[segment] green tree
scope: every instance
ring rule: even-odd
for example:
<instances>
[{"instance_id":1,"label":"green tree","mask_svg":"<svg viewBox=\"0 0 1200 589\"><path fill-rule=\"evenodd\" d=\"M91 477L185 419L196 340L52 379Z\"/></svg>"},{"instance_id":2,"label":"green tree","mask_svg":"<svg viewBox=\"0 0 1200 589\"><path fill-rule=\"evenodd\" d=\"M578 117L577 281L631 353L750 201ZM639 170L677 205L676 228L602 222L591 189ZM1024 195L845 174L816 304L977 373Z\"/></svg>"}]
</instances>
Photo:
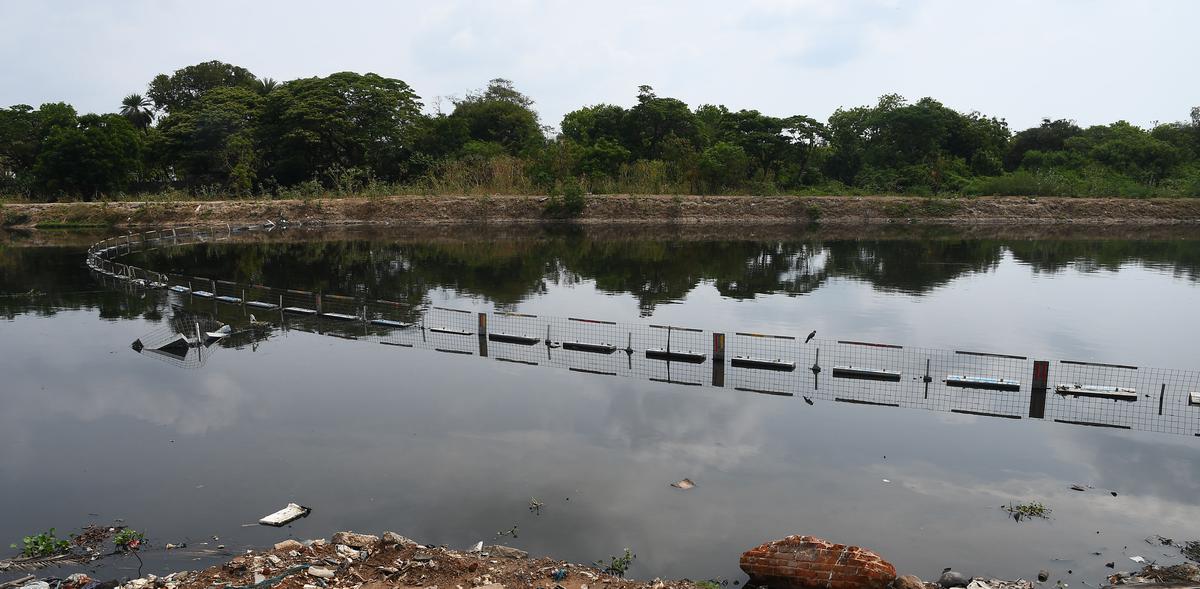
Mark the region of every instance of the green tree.
<instances>
[{"instance_id":1,"label":"green tree","mask_svg":"<svg viewBox=\"0 0 1200 589\"><path fill-rule=\"evenodd\" d=\"M46 139L34 167L34 173L42 191L50 195L67 194L92 199L102 194L120 191L135 177L141 163L142 136L126 118L116 114L98 115L90 114L79 117L77 126L56 126Z\"/></svg>"},{"instance_id":2,"label":"green tree","mask_svg":"<svg viewBox=\"0 0 1200 589\"><path fill-rule=\"evenodd\" d=\"M1044 118L1039 126L1024 130L1015 134L1009 144L1003 159L1004 170L1014 171L1021 166L1027 152L1035 150L1042 152L1059 151L1064 150L1067 140L1082 133L1082 129L1073 121L1064 119L1052 120Z\"/></svg>"},{"instance_id":3,"label":"green tree","mask_svg":"<svg viewBox=\"0 0 1200 589\"><path fill-rule=\"evenodd\" d=\"M217 186L242 194L250 192L255 186L261 165L259 138L263 97L251 89L239 87L224 87L209 91L186 110L174 113L165 118L159 126L163 137L164 157L179 178L189 186Z\"/></svg>"},{"instance_id":4,"label":"green tree","mask_svg":"<svg viewBox=\"0 0 1200 589\"><path fill-rule=\"evenodd\" d=\"M147 94L157 109L173 112L186 108L208 91L221 87L242 87L253 88L259 81L248 69L214 60L181 68L170 75L160 74L151 81Z\"/></svg>"},{"instance_id":5,"label":"green tree","mask_svg":"<svg viewBox=\"0 0 1200 589\"><path fill-rule=\"evenodd\" d=\"M717 192L737 187L745 179L750 159L742 147L726 142L719 142L703 151L699 160L699 168L704 180L712 191Z\"/></svg>"},{"instance_id":6,"label":"green tree","mask_svg":"<svg viewBox=\"0 0 1200 589\"><path fill-rule=\"evenodd\" d=\"M565 114L561 125L562 135L582 145L592 145L599 141L606 139L615 142L620 142L624 133L625 119L627 112L623 107L609 104L600 104L586 107Z\"/></svg>"},{"instance_id":7,"label":"green tree","mask_svg":"<svg viewBox=\"0 0 1200 589\"><path fill-rule=\"evenodd\" d=\"M668 137L673 136L683 140L694 146L698 144L698 129L695 115L684 102L677 99L658 97L650 85L639 86L638 104L631 108L625 118L625 129L623 145L630 150L635 158L659 158L663 156L663 149Z\"/></svg>"},{"instance_id":8,"label":"green tree","mask_svg":"<svg viewBox=\"0 0 1200 589\"><path fill-rule=\"evenodd\" d=\"M268 77L256 79L252 86L254 90L260 95L264 96L271 93L276 88L279 86L277 81Z\"/></svg>"},{"instance_id":9,"label":"green tree","mask_svg":"<svg viewBox=\"0 0 1200 589\"><path fill-rule=\"evenodd\" d=\"M122 101L119 113L126 118L135 128L144 129L149 127L152 122L154 117L152 109L153 104L150 99L139 94L134 93L126 96Z\"/></svg>"},{"instance_id":10,"label":"green tree","mask_svg":"<svg viewBox=\"0 0 1200 589\"><path fill-rule=\"evenodd\" d=\"M480 93L473 93L456 102L450 117L463 122L472 140L500 144L511 154L519 154L542 146L545 141L537 114L532 108L533 101L516 90L509 80L497 78L490 81L486 90Z\"/></svg>"},{"instance_id":11,"label":"green tree","mask_svg":"<svg viewBox=\"0 0 1200 589\"><path fill-rule=\"evenodd\" d=\"M338 170L363 170L380 179L397 180L406 173L416 127L421 118L419 98L405 82L371 73L339 72L323 78L318 77L299 79L285 83L265 97L262 136L266 151L268 173L283 186L326 176L328 172Z\"/></svg>"},{"instance_id":12,"label":"green tree","mask_svg":"<svg viewBox=\"0 0 1200 589\"><path fill-rule=\"evenodd\" d=\"M43 149L45 141L54 130L60 128L74 128L78 122L74 108L64 103L46 103L35 109L28 105L15 105L10 108L0 110L0 188L13 193L30 194L35 190L36 179L33 172L37 159Z\"/></svg>"}]
</instances>

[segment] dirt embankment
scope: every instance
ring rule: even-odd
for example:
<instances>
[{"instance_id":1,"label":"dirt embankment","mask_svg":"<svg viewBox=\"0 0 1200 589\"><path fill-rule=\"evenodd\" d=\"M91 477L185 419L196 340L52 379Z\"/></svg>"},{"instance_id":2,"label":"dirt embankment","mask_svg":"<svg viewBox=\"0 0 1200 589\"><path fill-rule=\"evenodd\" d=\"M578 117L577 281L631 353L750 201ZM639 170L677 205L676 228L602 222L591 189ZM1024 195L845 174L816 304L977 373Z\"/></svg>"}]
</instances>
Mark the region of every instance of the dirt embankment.
<instances>
[{"instance_id":1,"label":"dirt embankment","mask_svg":"<svg viewBox=\"0 0 1200 589\"><path fill-rule=\"evenodd\" d=\"M588 197L585 210L575 221L585 224L710 224L733 225L804 224L816 221L828 225L875 225L901 223L994 225L1055 225L1079 223L1093 225L1200 225L1200 199L1040 198L1012 197L944 198L901 197L701 196L658 196L606 195ZM258 224L268 219L313 224L390 224L423 225L470 223L541 223L559 221L546 213L548 196L396 196L392 197L294 200L239 200L200 202L140 202L4 204L0 221L9 226L25 227L152 226L196 224Z\"/></svg>"}]
</instances>

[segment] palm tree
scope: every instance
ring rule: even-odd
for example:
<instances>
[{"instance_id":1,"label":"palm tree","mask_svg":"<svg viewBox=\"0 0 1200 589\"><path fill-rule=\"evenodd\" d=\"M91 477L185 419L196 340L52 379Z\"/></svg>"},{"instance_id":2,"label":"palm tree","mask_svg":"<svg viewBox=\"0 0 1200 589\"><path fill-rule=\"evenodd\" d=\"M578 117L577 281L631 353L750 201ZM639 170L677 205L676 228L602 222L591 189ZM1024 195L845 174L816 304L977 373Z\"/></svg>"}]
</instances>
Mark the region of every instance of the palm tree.
<instances>
[{"instance_id":1,"label":"palm tree","mask_svg":"<svg viewBox=\"0 0 1200 589\"><path fill-rule=\"evenodd\" d=\"M150 99L139 94L130 94L123 99L120 114L126 118L137 128L144 129L148 127L153 120L152 103Z\"/></svg>"},{"instance_id":2,"label":"palm tree","mask_svg":"<svg viewBox=\"0 0 1200 589\"><path fill-rule=\"evenodd\" d=\"M265 96L278 87L278 82L271 78L261 78L256 80L254 87L255 91L261 95Z\"/></svg>"}]
</instances>

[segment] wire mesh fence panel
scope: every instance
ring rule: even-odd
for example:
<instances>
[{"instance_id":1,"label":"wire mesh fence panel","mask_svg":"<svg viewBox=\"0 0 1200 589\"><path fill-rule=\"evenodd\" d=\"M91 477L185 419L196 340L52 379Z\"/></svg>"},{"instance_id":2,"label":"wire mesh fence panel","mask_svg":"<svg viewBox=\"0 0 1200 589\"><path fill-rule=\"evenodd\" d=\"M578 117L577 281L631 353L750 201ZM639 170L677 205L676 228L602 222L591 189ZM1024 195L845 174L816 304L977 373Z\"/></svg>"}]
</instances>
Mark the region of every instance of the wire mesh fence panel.
<instances>
[{"instance_id":1,"label":"wire mesh fence panel","mask_svg":"<svg viewBox=\"0 0 1200 589\"><path fill-rule=\"evenodd\" d=\"M984 416L1017 419L1027 416L1030 396L1032 361L1020 355L977 351L947 351L914 349L912 353L926 356L927 371L921 373L923 408Z\"/></svg>"},{"instance_id":2,"label":"wire mesh fence panel","mask_svg":"<svg viewBox=\"0 0 1200 589\"><path fill-rule=\"evenodd\" d=\"M743 332L736 332L725 337L725 347L727 367L724 374L725 385L739 391L788 396L792 396L804 390L804 381L808 374L802 358L805 345L794 336Z\"/></svg>"},{"instance_id":3,"label":"wire mesh fence panel","mask_svg":"<svg viewBox=\"0 0 1200 589\"><path fill-rule=\"evenodd\" d=\"M143 353L179 366L200 367L214 349L258 344L279 328L457 354L486 356L493 361L564 369L583 374L630 377L683 386L715 385L736 391L921 409L1007 419L1037 419L1058 423L1200 436L1200 371L1061 360L1046 363L1015 353L914 348L889 343L849 340L829 340L736 331L719 336L705 329L639 322L627 323L584 317L549 317L510 312L480 313L468 310L364 299L361 293L318 293L156 271L117 261L121 256L153 249L225 240L256 227L223 227L214 230L194 227L172 228L104 239L88 248L87 263L107 287L134 293L141 289L166 288L173 317L138 341ZM208 336L235 325L218 338Z\"/></svg>"}]
</instances>

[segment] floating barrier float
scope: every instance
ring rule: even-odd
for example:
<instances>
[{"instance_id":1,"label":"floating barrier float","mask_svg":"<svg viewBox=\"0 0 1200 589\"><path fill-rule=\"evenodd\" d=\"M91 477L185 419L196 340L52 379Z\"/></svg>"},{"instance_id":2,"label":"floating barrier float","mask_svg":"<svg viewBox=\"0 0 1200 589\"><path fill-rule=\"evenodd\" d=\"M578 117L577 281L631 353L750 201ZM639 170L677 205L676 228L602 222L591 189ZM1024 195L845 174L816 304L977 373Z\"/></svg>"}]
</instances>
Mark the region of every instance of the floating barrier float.
<instances>
[{"instance_id":1,"label":"floating barrier float","mask_svg":"<svg viewBox=\"0 0 1200 589\"><path fill-rule=\"evenodd\" d=\"M833 377L838 378L899 382L901 378L901 372L892 370L867 368L848 366L835 366L832 370Z\"/></svg>"},{"instance_id":2,"label":"floating barrier float","mask_svg":"<svg viewBox=\"0 0 1200 589\"><path fill-rule=\"evenodd\" d=\"M322 317L343 321L354 321L360 319L356 316L347 314L330 312L326 312L321 314Z\"/></svg>"},{"instance_id":3,"label":"floating barrier float","mask_svg":"<svg viewBox=\"0 0 1200 589\"><path fill-rule=\"evenodd\" d=\"M534 345L543 341L538 337L497 332L488 334L488 340L491 341L524 345Z\"/></svg>"},{"instance_id":4,"label":"floating barrier float","mask_svg":"<svg viewBox=\"0 0 1200 589\"><path fill-rule=\"evenodd\" d=\"M1193 406L1200 406L1200 392L1190 392L1188 399L1188 405Z\"/></svg>"},{"instance_id":5,"label":"floating barrier float","mask_svg":"<svg viewBox=\"0 0 1200 589\"><path fill-rule=\"evenodd\" d=\"M1069 395L1077 397L1086 397L1101 398L1133 402L1139 399L1135 388L1095 385L1065 384L1060 384L1054 388L1056 393L1064 396Z\"/></svg>"},{"instance_id":6,"label":"floating barrier float","mask_svg":"<svg viewBox=\"0 0 1200 589\"><path fill-rule=\"evenodd\" d=\"M258 301L247 301L244 303L248 306L261 309L270 310L274 310L278 308L278 306L274 304L268 302Z\"/></svg>"},{"instance_id":7,"label":"floating barrier float","mask_svg":"<svg viewBox=\"0 0 1200 589\"><path fill-rule=\"evenodd\" d=\"M703 363L707 358L706 354L701 353L676 351L659 348L652 348L645 351L646 358L650 359L670 361L676 361L688 363Z\"/></svg>"},{"instance_id":8,"label":"floating barrier float","mask_svg":"<svg viewBox=\"0 0 1200 589\"><path fill-rule=\"evenodd\" d=\"M1020 382L1013 380L1002 378L980 377L972 377L960 375L948 375L944 381L947 386L967 388L1008 391L1020 391Z\"/></svg>"},{"instance_id":9,"label":"floating barrier float","mask_svg":"<svg viewBox=\"0 0 1200 589\"><path fill-rule=\"evenodd\" d=\"M731 360L731 366L737 367L791 372L795 370L796 364L793 362L787 362L780 359L771 360L769 359L744 356L734 356Z\"/></svg>"},{"instance_id":10,"label":"floating barrier float","mask_svg":"<svg viewBox=\"0 0 1200 589\"><path fill-rule=\"evenodd\" d=\"M612 354L618 349L615 345L604 343L578 342L579 341L569 342L565 341L560 344L561 349L567 350L592 353L605 354Z\"/></svg>"},{"instance_id":11,"label":"floating barrier float","mask_svg":"<svg viewBox=\"0 0 1200 589\"><path fill-rule=\"evenodd\" d=\"M407 328L412 326L412 324L398 321L383 319L374 319L369 322L374 325L402 329Z\"/></svg>"},{"instance_id":12,"label":"floating barrier float","mask_svg":"<svg viewBox=\"0 0 1200 589\"><path fill-rule=\"evenodd\" d=\"M282 309L284 312L288 313L304 315L316 315L317 311L314 309L299 307L289 306Z\"/></svg>"},{"instance_id":13,"label":"floating barrier float","mask_svg":"<svg viewBox=\"0 0 1200 589\"><path fill-rule=\"evenodd\" d=\"M200 290L192 291L192 295L197 297L204 298L211 298L215 295L212 292Z\"/></svg>"},{"instance_id":14,"label":"floating barrier float","mask_svg":"<svg viewBox=\"0 0 1200 589\"><path fill-rule=\"evenodd\" d=\"M457 329L445 327L434 327L428 329L432 333L437 333L462 336L468 336L473 335L473 332L461 329Z\"/></svg>"},{"instance_id":15,"label":"floating barrier float","mask_svg":"<svg viewBox=\"0 0 1200 589\"><path fill-rule=\"evenodd\" d=\"M217 301L230 304L241 304L243 299L236 297L224 295L215 297Z\"/></svg>"}]
</instances>

